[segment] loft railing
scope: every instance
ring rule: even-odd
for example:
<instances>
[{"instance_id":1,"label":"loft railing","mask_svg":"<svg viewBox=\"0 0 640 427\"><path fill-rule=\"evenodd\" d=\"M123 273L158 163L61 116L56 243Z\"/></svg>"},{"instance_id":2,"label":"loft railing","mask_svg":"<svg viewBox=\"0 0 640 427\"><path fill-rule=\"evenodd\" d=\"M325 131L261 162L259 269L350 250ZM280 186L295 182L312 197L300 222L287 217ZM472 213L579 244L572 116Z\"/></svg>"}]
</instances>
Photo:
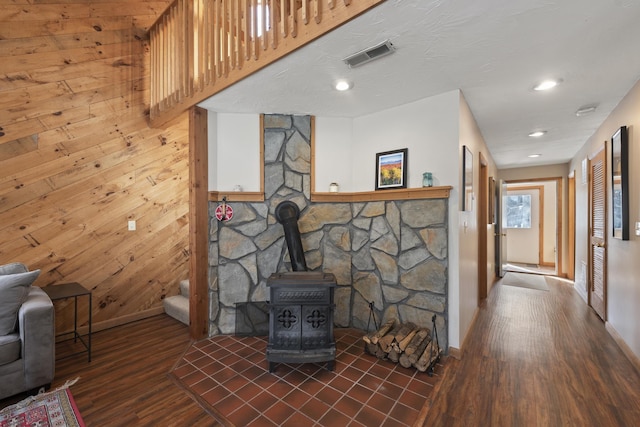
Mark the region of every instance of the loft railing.
<instances>
[{"instance_id":1,"label":"loft railing","mask_svg":"<svg viewBox=\"0 0 640 427\"><path fill-rule=\"evenodd\" d=\"M185 110L320 36L343 24L385 0L176 0L154 24L150 30L150 73L151 77L150 96L150 116L152 124L160 125L176 117Z\"/></svg>"}]
</instances>

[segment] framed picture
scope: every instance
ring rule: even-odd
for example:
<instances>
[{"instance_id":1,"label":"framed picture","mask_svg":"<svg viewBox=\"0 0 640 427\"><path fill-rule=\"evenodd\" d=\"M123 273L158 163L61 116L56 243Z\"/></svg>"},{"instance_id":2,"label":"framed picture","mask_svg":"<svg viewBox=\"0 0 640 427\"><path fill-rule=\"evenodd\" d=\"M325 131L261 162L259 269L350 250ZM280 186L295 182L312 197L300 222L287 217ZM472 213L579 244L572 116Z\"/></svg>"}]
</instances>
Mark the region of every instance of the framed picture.
<instances>
[{"instance_id":1,"label":"framed picture","mask_svg":"<svg viewBox=\"0 0 640 427\"><path fill-rule=\"evenodd\" d=\"M628 158L628 140L627 127L623 126L614 133L611 139L611 156L612 162L611 166L612 176L612 221L613 237L624 240L629 240L629 181Z\"/></svg>"},{"instance_id":2,"label":"framed picture","mask_svg":"<svg viewBox=\"0 0 640 427\"><path fill-rule=\"evenodd\" d=\"M462 205L462 211L471 211L473 208L473 156L471 150L465 145L463 148L463 163L462 186L463 190Z\"/></svg>"},{"instance_id":3,"label":"framed picture","mask_svg":"<svg viewBox=\"0 0 640 427\"><path fill-rule=\"evenodd\" d=\"M492 176L488 178L488 204L487 202L488 210L488 224L495 224L495 210L496 196L495 181Z\"/></svg>"},{"instance_id":4,"label":"framed picture","mask_svg":"<svg viewBox=\"0 0 640 427\"><path fill-rule=\"evenodd\" d=\"M403 149L378 153L376 155L376 179L375 190L402 188L407 188L407 164L408 149Z\"/></svg>"}]
</instances>

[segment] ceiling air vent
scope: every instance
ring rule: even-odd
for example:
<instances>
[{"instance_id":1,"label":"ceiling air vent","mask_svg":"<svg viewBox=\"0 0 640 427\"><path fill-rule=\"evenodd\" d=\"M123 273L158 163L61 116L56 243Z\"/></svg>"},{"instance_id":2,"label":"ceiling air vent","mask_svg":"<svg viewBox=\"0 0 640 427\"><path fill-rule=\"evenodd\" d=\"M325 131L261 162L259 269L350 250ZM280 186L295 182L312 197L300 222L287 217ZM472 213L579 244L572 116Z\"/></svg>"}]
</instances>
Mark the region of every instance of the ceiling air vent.
<instances>
[{"instance_id":1,"label":"ceiling air vent","mask_svg":"<svg viewBox=\"0 0 640 427\"><path fill-rule=\"evenodd\" d=\"M393 53L395 49L392 43L388 40L387 40L379 44L356 53L351 55L343 60L351 68L355 67L360 66L373 60L387 55Z\"/></svg>"}]
</instances>

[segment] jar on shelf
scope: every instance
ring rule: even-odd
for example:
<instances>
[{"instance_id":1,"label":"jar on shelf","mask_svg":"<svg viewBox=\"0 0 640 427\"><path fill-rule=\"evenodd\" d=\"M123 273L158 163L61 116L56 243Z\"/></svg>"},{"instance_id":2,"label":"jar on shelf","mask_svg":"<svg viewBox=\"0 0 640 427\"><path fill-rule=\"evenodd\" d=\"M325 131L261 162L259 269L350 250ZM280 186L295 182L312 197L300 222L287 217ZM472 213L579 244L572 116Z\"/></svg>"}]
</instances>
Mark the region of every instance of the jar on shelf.
<instances>
[{"instance_id":1,"label":"jar on shelf","mask_svg":"<svg viewBox=\"0 0 640 427\"><path fill-rule=\"evenodd\" d=\"M433 180L432 173L430 172L425 172L424 174L423 172L422 186L425 187L432 187L433 185Z\"/></svg>"},{"instance_id":2,"label":"jar on shelf","mask_svg":"<svg viewBox=\"0 0 640 427\"><path fill-rule=\"evenodd\" d=\"M329 192L337 192L339 191L339 187L338 183L334 182L332 182L329 187Z\"/></svg>"}]
</instances>

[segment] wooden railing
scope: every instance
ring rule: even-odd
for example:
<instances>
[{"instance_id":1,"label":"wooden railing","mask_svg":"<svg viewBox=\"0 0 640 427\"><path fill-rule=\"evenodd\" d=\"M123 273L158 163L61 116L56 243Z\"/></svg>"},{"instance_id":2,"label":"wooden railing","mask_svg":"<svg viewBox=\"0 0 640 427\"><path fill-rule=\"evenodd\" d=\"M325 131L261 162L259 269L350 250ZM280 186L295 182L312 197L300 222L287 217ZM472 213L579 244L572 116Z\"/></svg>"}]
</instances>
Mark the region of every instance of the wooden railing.
<instances>
[{"instance_id":1,"label":"wooden railing","mask_svg":"<svg viewBox=\"0 0 640 427\"><path fill-rule=\"evenodd\" d=\"M151 61L150 116L152 125L160 125L176 117L187 109L318 37L345 23L385 0L176 0L154 24L150 30Z\"/></svg>"}]
</instances>

